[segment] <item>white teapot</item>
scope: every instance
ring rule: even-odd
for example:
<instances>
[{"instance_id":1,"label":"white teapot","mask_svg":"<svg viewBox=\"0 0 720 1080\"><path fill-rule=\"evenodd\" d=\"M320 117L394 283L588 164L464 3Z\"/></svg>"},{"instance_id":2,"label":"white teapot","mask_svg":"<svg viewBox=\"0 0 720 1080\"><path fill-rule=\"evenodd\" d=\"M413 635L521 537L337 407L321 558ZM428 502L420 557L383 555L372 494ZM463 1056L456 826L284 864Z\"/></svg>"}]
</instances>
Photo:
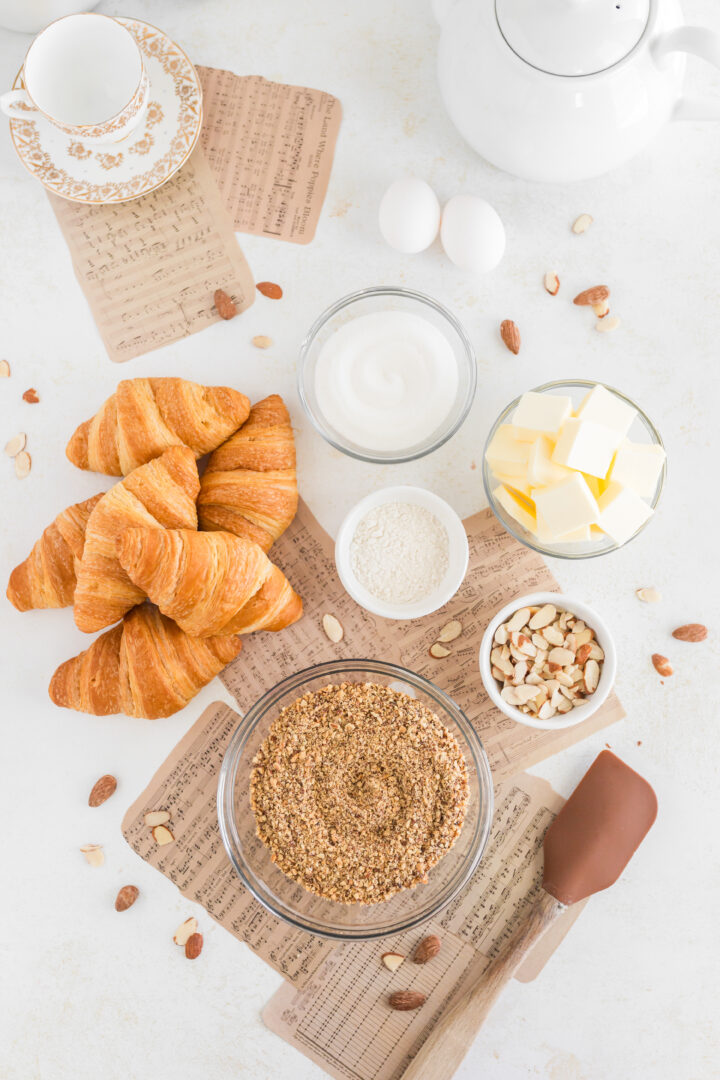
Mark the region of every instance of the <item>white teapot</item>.
<instances>
[{"instance_id":1,"label":"white teapot","mask_svg":"<svg viewBox=\"0 0 720 1080\"><path fill-rule=\"evenodd\" d=\"M667 121L677 119L720 119L720 100L689 100L681 93L687 53L694 53L720 68L720 36L705 28L685 25L679 0L434 0L435 12L442 26L438 64L441 94L452 121L471 146L486 159L506 171L531 180L562 182L592 177L612 169L641 150Z\"/></svg>"}]
</instances>

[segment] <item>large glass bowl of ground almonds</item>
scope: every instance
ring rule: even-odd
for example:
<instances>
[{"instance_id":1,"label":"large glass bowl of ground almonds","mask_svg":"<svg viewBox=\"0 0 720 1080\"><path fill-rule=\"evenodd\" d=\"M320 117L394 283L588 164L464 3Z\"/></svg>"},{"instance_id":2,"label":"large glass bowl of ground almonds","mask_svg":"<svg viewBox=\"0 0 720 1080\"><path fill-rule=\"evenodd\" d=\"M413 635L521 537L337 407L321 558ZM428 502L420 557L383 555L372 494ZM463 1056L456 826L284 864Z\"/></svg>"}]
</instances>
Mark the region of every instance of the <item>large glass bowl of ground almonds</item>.
<instances>
[{"instance_id":1,"label":"large glass bowl of ground almonds","mask_svg":"<svg viewBox=\"0 0 720 1080\"><path fill-rule=\"evenodd\" d=\"M264 907L289 924L316 935L346 941L374 939L402 933L432 918L469 888L487 843L492 819L493 799L490 769L482 744L465 715L450 697L428 680L396 664L358 659L325 663L304 670L280 682L250 709L230 740L220 772L217 801L220 830L227 853L241 881Z\"/></svg>"}]
</instances>

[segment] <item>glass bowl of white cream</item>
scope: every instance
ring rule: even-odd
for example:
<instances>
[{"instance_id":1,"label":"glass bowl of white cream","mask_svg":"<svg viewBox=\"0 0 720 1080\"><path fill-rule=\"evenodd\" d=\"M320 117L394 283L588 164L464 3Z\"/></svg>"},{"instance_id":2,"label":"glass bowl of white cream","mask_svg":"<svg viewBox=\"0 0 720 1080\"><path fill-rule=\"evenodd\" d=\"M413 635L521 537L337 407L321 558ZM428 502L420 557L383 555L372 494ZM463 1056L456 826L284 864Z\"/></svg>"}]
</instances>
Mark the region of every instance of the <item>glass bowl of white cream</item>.
<instances>
[{"instance_id":1,"label":"glass bowl of white cream","mask_svg":"<svg viewBox=\"0 0 720 1080\"><path fill-rule=\"evenodd\" d=\"M382 464L408 462L432 452L450 439L464 422L474 398L477 376L475 354L466 332L449 310L427 295L402 288L381 286L360 290L337 301L314 322L301 347L298 369L298 390L303 407L318 432L335 448L357 459Z\"/></svg>"}]
</instances>

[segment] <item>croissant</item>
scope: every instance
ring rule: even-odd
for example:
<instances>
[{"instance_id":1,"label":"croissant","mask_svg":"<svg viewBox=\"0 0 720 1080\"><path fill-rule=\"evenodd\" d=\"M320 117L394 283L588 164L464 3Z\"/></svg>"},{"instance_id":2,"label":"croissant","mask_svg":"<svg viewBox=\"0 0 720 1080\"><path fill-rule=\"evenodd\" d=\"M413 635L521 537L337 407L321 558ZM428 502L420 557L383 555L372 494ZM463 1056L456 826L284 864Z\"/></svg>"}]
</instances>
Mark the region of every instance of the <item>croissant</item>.
<instances>
[{"instance_id":1,"label":"croissant","mask_svg":"<svg viewBox=\"0 0 720 1080\"><path fill-rule=\"evenodd\" d=\"M246 396L228 387L206 387L183 378L124 379L94 417L78 426L65 451L70 461L80 468L118 476L125 475L163 453L167 448L177 445L189 446L197 458L216 448L244 423L250 411L250 403Z\"/></svg>"},{"instance_id":2,"label":"croissant","mask_svg":"<svg viewBox=\"0 0 720 1080\"><path fill-rule=\"evenodd\" d=\"M254 541L266 552L293 520L298 502L294 440L289 415L282 399L277 395L272 395L253 406L246 423L211 455L201 485L198 507L200 527L204 530L225 530Z\"/></svg>"},{"instance_id":3,"label":"croissant","mask_svg":"<svg viewBox=\"0 0 720 1080\"><path fill-rule=\"evenodd\" d=\"M97 638L86 651L60 665L52 677L49 689L50 698L57 705L96 715L106 715L122 712L129 716L152 719L169 716L181 709L241 651L242 640L234 636L215 637L202 639L191 637L149 604L143 604L126 615L122 622Z\"/></svg>"},{"instance_id":4,"label":"croissant","mask_svg":"<svg viewBox=\"0 0 720 1080\"><path fill-rule=\"evenodd\" d=\"M82 555L86 526L91 512L102 496L102 492L91 498L64 509L43 532L41 538L36 542L27 558L12 571L7 590L7 598L20 612L36 608L59 608L71 605L76 585L76 566Z\"/></svg>"},{"instance_id":5,"label":"croissant","mask_svg":"<svg viewBox=\"0 0 720 1080\"><path fill-rule=\"evenodd\" d=\"M197 525L195 501L199 488L197 468L193 451L186 447L175 446L169 449L158 458L140 467L115 485L98 501L87 523L83 555L77 570L77 584L74 597L74 616L78 628L86 632L100 630L119 620L128 611L145 598L144 592L132 583L117 559L117 540L127 528L138 525L157 527L196 529Z\"/></svg>"},{"instance_id":6,"label":"croissant","mask_svg":"<svg viewBox=\"0 0 720 1080\"><path fill-rule=\"evenodd\" d=\"M200 637L250 632L256 630L280 630L301 617L302 603L282 572L275 567L256 543L226 532L201 533L188 530L170 530L146 528L130 528L124 533L117 544L119 561L133 583L188 634Z\"/></svg>"}]
</instances>

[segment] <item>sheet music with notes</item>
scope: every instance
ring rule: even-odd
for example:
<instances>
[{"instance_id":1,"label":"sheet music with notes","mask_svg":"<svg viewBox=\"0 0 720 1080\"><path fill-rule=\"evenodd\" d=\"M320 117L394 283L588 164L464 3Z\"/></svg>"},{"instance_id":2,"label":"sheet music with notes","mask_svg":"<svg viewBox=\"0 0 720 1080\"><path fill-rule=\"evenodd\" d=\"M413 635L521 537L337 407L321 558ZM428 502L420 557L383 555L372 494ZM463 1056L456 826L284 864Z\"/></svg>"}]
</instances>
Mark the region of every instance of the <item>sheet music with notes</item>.
<instances>
[{"instance_id":1,"label":"sheet music with notes","mask_svg":"<svg viewBox=\"0 0 720 1080\"><path fill-rule=\"evenodd\" d=\"M233 297L241 312L255 300L254 280L234 234L234 228L202 150L198 147L175 177L156 190L132 202L115 205L85 205L48 195L69 249L75 272L84 293L111 361L125 361L174 342L220 320L212 299L218 287Z\"/></svg>"},{"instance_id":2,"label":"sheet music with notes","mask_svg":"<svg viewBox=\"0 0 720 1080\"><path fill-rule=\"evenodd\" d=\"M452 696L471 721L482 740L496 780L515 774L622 718L625 713L614 695L591 717L580 725L562 730L538 730L512 722L494 707L484 690L478 668L478 653L483 631L496 610L516 597L538 590L558 590L558 585L541 557L511 537L488 508L464 521L470 548L469 567L461 589L442 610L418 620L394 621L376 617L359 607L344 590L334 566L333 543L301 500L295 521L272 548L271 558L282 568L305 605L303 619L277 634L254 634L245 638L242 654L221 673L221 679L243 711L283 677L314 664L344 657L384 658L422 674ZM464 633L451 644L451 656L434 660L428 652L439 631L451 618L461 621ZM336 646L322 632L322 615L335 614L344 628L344 639Z\"/></svg>"},{"instance_id":3,"label":"sheet music with notes","mask_svg":"<svg viewBox=\"0 0 720 1080\"><path fill-rule=\"evenodd\" d=\"M481 974L511 934L542 884L542 836L564 802L544 780L522 773L496 791L496 808L490 842L478 870L459 897L432 923L381 942L364 942L338 947L302 989L286 984L273 996L262 1014L266 1025L337 1080L398 1080L442 1015L463 991L463 986ZM567 933L586 902L568 909L527 958L516 977L525 982L535 977ZM417 990L426 996L426 1003L414 1012L391 1011L386 998L397 989ZM433 932L442 940L440 953L425 965L414 965L410 958L421 938ZM379 959L384 951L394 951L408 957L396 973L389 972Z\"/></svg>"},{"instance_id":4,"label":"sheet music with notes","mask_svg":"<svg viewBox=\"0 0 720 1080\"><path fill-rule=\"evenodd\" d=\"M200 139L225 203L233 219L236 230L305 245L313 240L328 185L341 119L341 105L337 98L322 91L272 82L258 76L239 76L227 70L197 67L203 91L203 125Z\"/></svg>"}]
</instances>

